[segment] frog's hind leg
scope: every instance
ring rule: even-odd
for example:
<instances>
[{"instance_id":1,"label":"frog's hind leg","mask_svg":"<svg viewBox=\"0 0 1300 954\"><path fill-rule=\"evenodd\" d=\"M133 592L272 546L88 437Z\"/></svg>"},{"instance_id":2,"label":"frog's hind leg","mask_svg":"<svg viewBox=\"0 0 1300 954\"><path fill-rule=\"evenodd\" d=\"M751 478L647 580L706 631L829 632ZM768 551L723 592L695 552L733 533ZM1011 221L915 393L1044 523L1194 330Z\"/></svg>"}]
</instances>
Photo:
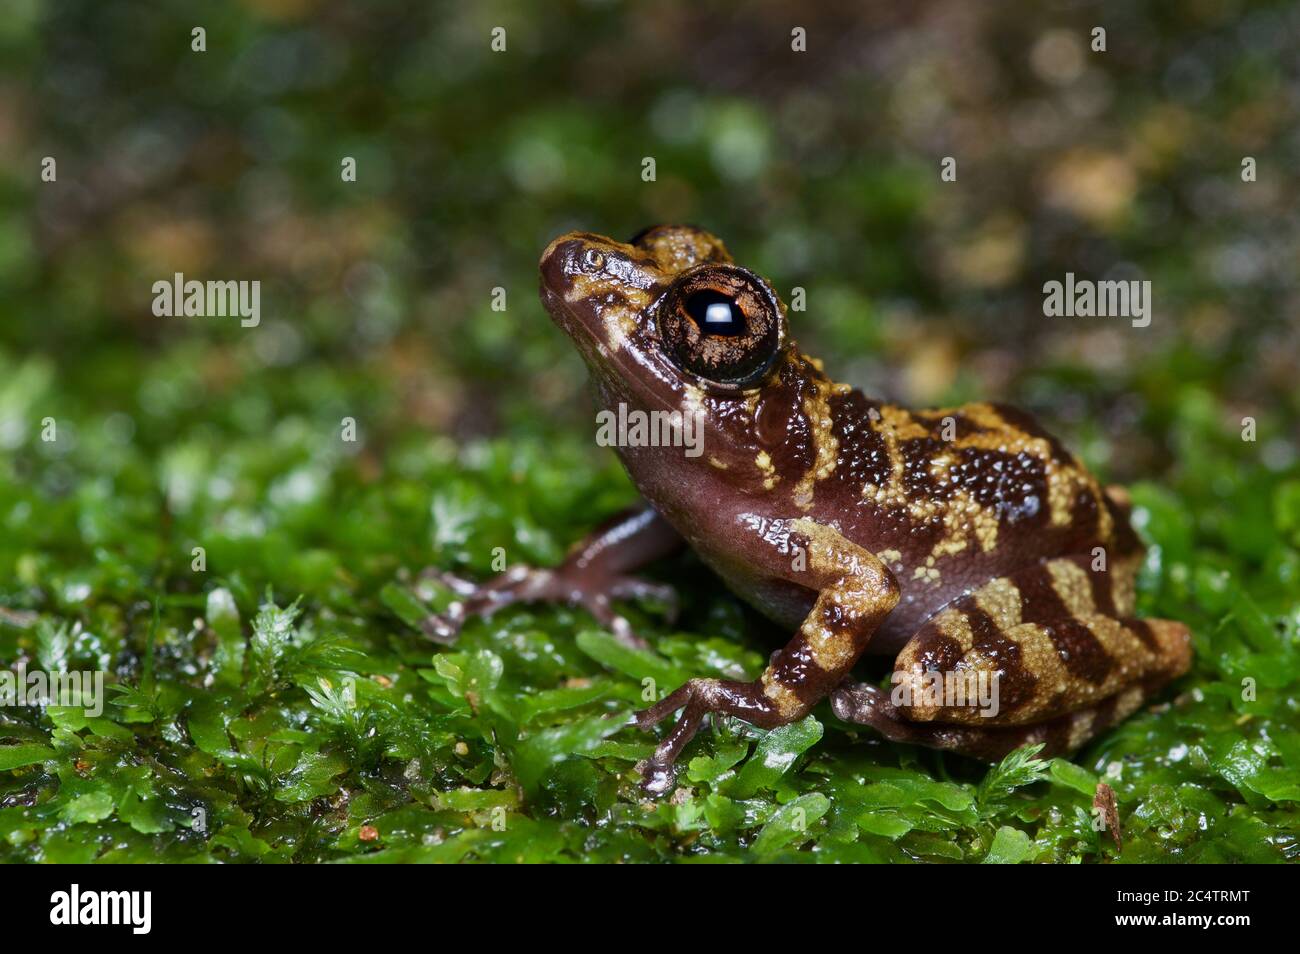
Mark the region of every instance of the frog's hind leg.
<instances>
[{"instance_id":1,"label":"frog's hind leg","mask_svg":"<svg viewBox=\"0 0 1300 954\"><path fill-rule=\"evenodd\" d=\"M1190 664L1190 634L1181 623L1116 615L1132 608L1131 582L1116 573L1093 570L1087 558L1051 559L993 581L948 605L923 626L904 647L897 658L891 691L847 684L833 695L833 706L841 719L875 726L889 738L991 758L1027 742L1043 742L1051 752L1070 752L1107 726L1126 717L1166 683L1185 672Z\"/></svg>"}]
</instances>

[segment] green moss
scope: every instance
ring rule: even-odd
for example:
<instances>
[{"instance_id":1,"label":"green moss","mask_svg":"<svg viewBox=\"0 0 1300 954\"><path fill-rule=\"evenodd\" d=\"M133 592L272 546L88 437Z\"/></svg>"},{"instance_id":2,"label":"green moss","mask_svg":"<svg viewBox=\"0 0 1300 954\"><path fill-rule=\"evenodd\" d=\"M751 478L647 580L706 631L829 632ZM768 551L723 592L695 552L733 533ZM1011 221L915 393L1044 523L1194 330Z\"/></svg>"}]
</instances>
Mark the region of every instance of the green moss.
<instances>
[{"instance_id":1,"label":"green moss","mask_svg":"<svg viewBox=\"0 0 1300 954\"><path fill-rule=\"evenodd\" d=\"M512 561L546 561L633 492L609 459L584 450L578 435L454 446L397 435L390 466L375 474L340 446L333 423L284 398L282 423L266 435L218 412L212 430L154 450L146 437L107 456L92 436L108 423L98 410L77 409L84 441L59 458L28 444L0 469L0 509L11 525L0 549L0 576L8 580L0 656L73 669L111 669L108 705L98 718L70 708L0 710L0 856L12 860L638 860L677 859L1017 861L1278 860L1296 855L1299 772L1295 474L1243 463L1240 444L1201 419L1176 423L1176 439L1203 452L1170 483L1134 487L1138 524L1152 545L1141 579L1142 611L1189 621L1196 636L1196 668L1159 702L1097 740L1074 761L1041 761L1022 751L995 767L886 742L840 723L823 707L805 721L766 734L727 719L687 749L681 786L672 798L651 804L638 791L633 765L650 751L652 738L624 724L647 684L668 688L693 675L755 675L778 632L746 613L686 555L660 568L685 597L680 629L668 626L652 607L627 607L654 649L628 651L577 610L522 606L469 625L455 648L433 647L413 624L448 595L417 576L425 564L486 575L495 546ZM1115 787L1125 834L1122 856L1093 827L1091 796L1099 778ZM191 569L191 547L206 547L206 572ZM313 475L280 494L285 472ZM52 483L62 472L81 490L59 493ZM31 362L8 370L32 379Z\"/></svg>"}]
</instances>

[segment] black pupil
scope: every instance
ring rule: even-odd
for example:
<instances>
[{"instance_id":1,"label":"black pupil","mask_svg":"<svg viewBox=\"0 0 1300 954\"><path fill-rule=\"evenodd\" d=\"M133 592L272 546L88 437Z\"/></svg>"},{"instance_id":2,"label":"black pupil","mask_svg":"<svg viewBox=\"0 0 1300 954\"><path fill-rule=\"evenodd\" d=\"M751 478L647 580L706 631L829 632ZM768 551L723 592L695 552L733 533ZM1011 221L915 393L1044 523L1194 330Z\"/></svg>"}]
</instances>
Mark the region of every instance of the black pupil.
<instances>
[{"instance_id":1,"label":"black pupil","mask_svg":"<svg viewBox=\"0 0 1300 954\"><path fill-rule=\"evenodd\" d=\"M701 331L707 334L726 336L737 336L745 334L747 330L744 314L732 298L713 290L701 290L690 295L685 302L685 309Z\"/></svg>"}]
</instances>

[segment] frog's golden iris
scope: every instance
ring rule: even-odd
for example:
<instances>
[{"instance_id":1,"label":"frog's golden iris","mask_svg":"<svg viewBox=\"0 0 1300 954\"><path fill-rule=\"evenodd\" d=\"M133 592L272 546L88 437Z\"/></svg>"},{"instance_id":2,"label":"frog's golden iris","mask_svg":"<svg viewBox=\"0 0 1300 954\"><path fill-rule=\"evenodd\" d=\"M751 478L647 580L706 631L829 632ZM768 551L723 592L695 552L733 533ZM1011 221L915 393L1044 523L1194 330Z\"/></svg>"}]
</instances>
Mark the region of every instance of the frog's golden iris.
<instances>
[{"instance_id":1,"label":"frog's golden iris","mask_svg":"<svg viewBox=\"0 0 1300 954\"><path fill-rule=\"evenodd\" d=\"M706 386L729 388L757 386L772 369L783 340L780 305L772 289L760 277L738 266L706 263L679 275L656 307L658 328L670 358L680 370L699 377Z\"/></svg>"}]
</instances>

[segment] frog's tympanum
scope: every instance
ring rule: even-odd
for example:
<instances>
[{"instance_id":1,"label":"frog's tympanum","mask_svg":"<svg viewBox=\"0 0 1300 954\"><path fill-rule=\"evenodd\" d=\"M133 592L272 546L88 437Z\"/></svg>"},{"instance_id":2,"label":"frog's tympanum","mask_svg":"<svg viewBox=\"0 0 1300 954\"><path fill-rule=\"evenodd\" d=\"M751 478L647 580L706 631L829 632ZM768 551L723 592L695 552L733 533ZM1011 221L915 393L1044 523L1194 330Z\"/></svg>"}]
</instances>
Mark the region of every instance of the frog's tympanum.
<instances>
[{"instance_id":1,"label":"frog's tympanum","mask_svg":"<svg viewBox=\"0 0 1300 954\"><path fill-rule=\"evenodd\" d=\"M646 730L680 710L682 714L641 770L649 791L671 788L674 762L709 713L726 713L766 729L799 720L825 697L839 719L872 727L886 738L994 760L1024 743L1044 742L1046 754L1068 752L1130 713L1191 664L1190 632L1179 622L1135 618L1135 574L1142 556L1122 489L1104 488L1063 445L1023 411L991 402L912 412L834 382L789 337L785 307L767 281L734 263L720 239L696 228L663 226L647 230L626 244L588 233L571 233L554 240L540 260L543 305L586 360L601 409L676 413L702 423L702 445L692 457L678 444L629 441L617 450L648 506L620 516L595 532L553 571L518 568L472 591L428 627L434 637L452 637L463 619L518 600L562 600L583 605L623 640L640 643L609 602L662 590L626 574L685 542L741 597L794 634L754 682L694 678L635 716ZM854 682L850 674L862 653L894 655L891 685Z\"/></svg>"}]
</instances>

